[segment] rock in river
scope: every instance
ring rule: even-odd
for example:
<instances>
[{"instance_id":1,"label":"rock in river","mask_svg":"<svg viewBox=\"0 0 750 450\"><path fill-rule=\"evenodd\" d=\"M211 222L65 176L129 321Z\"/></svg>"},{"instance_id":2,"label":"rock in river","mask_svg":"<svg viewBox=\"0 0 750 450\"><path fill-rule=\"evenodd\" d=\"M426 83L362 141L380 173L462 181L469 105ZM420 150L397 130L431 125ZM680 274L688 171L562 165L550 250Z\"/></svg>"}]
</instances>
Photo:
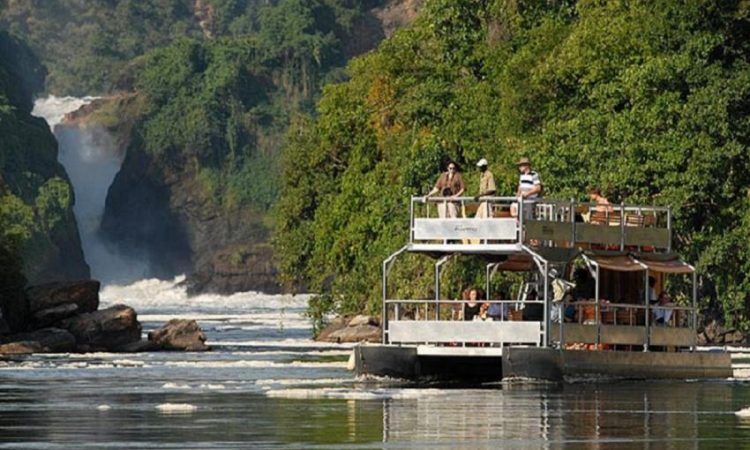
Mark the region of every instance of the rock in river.
<instances>
[{"instance_id":1,"label":"rock in river","mask_svg":"<svg viewBox=\"0 0 750 450\"><path fill-rule=\"evenodd\" d=\"M99 294L100 282L93 280L84 280L72 282L55 282L30 287L26 291L29 306L29 310L37 326L44 326L55 321L77 314L86 313L96 311L99 305Z\"/></svg>"},{"instance_id":2,"label":"rock in river","mask_svg":"<svg viewBox=\"0 0 750 450\"><path fill-rule=\"evenodd\" d=\"M379 342L381 339L381 332L378 319L372 316L359 315L349 320L345 319L337 318L325 329L321 333L318 337L318 340L322 341L342 343L349 342ZM342 326L342 321L346 322L346 326Z\"/></svg>"},{"instance_id":3,"label":"rock in river","mask_svg":"<svg viewBox=\"0 0 750 450\"><path fill-rule=\"evenodd\" d=\"M181 319L172 319L160 328L149 333L148 339L158 344L162 349L169 350L202 351L210 350L205 343L206 338L205 335L195 320Z\"/></svg>"},{"instance_id":4,"label":"rock in river","mask_svg":"<svg viewBox=\"0 0 750 450\"><path fill-rule=\"evenodd\" d=\"M99 350L116 351L129 344L140 340L142 327L138 321L136 313L131 307L120 304L101 310L76 316L62 321L59 325L72 333L76 339L79 351L94 351Z\"/></svg>"},{"instance_id":5,"label":"rock in river","mask_svg":"<svg viewBox=\"0 0 750 450\"><path fill-rule=\"evenodd\" d=\"M76 346L76 339L71 333L63 329L55 328L46 328L32 332L15 334L4 338L3 343L0 347L0 353L5 354L23 354L49 352L56 353L69 352L74 350Z\"/></svg>"}]
</instances>

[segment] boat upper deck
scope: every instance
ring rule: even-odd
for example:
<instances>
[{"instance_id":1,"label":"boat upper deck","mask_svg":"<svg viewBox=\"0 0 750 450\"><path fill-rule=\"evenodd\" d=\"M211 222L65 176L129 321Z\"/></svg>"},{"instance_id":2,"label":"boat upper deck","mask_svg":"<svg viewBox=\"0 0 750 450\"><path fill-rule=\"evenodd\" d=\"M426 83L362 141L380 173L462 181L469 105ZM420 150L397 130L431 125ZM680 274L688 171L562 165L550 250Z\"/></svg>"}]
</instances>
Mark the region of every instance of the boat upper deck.
<instances>
[{"instance_id":1,"label":"boat upper deck","mask_svg":"<svg viewBox=\"0 0 750 450\"><path fill-rule=\"evenodd\" d=\"M434 254L455 253L483 255L508 255L524 252L524 248L548 255L559 255L561 259L580 250L608 250L665 253L670 253L672 239L671 212L668 207L635 205L603 205L583 202L540 199L533 201L523 201L515 197L483 197L478 200L472 197L449 198L445 197L412 197L410 208L410 236L406 251Z\"/></svg>"}]
</instances>

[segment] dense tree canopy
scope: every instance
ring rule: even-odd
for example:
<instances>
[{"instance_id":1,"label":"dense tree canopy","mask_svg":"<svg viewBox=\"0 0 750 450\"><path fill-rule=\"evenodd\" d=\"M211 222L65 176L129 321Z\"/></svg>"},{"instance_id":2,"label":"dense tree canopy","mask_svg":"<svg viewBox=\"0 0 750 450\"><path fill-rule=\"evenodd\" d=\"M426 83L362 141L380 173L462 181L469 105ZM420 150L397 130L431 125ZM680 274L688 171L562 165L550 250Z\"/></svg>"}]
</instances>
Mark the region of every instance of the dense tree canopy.
<instances>
[{"instance_id":1,"label":"dense tree canopy","mask_svg":"<svg viewBox=\"0 0 750 450\"><path fill-rule=\"evenodd\" d=\"M296 76L305 77L304 69L314 70L320 65L332 62L341 66L356 49L350 47L348 37L368 9L380 3L374 0L94 0L86 1L70 0L18 1L0 0L0 26L22 37L34 50L51 72L46 84L48 91L57 95L102 95L118 88L117 81L121 72L131 60L153 49L169 46L179 38L203 40L226 37L258 37L265 59L289 68L286 75L290 84ZM311 83L305 89L315 89L314 78L307 78Z\"/></svg>"},{"instance_id":2,"label":"dense tree canopy","mask_svg":"<svg viewBox=\"0 0 750 450\"><path fill-rule=\"evenodd\" d=\"M582 199L586 185L601 185L611 200L669 205L675 210L676 248L702 272L704 301L718 300L729 322L749 326L750 286L749 202L750 172L750 2L738 0L629 1L567 0L550 1L432 0L414 25L383 42L378 50L349 64L350 81L326 87L314 118L300 118L290 132L284 156L283 191L277 207L278 229L275 241L284 275L290 278L303 277L320 296L313 301L313 312L379 310L381 260L407 240L408 196L426 193L447 157L469 167L482 156L488 158L502 194L514 193L514 161L521 155L529 155L541 174L547 196ZM413 257L397 267L399 277L406 280L403 295L426 296L431 272L425 262ZM454 290L470 279L458 270L450 276ZM470 175L469 192L476 192L477 177Z\"/></svg>"},{"instance_id":3,"label":"dense tree canopy","mask_svg":"<svg viewBox=\"0 0 750 450\"><path fill-rule=\"evenodd\" d=\"M182 38L169 46L153 50L132 61L120 76L122 86L136 93L140 100L129 104L124 114L135 122L132 145L144 149L158 160L168 173L197 166L207 196L219 204L230 207L246 206L265 211L275 200L278 193L278 163L281 141L292 116L300 111L311 111L321 85L340 68L347 35L353 32L350 21L364 13L365 2L348 2L329 0L281 0L277 2L247 2L245 12L234 19L234 23L251 13L255 28L246 30L249 35L202 40ZM100 114L100 121L117 123L124 113L117 110L110 122ZM217 2L217 15L232 2ZM227 25L226 33L236 27Z\"/></svg>"}]
</instances>

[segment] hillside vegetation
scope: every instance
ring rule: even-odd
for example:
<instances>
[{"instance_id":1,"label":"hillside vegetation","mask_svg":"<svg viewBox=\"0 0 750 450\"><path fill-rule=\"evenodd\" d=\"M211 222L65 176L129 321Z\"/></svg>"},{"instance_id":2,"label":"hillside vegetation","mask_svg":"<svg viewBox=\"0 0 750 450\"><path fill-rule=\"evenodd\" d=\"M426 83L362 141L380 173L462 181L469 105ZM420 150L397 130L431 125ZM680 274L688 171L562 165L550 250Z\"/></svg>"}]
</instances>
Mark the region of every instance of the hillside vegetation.
<instances>
[{"instance_id":1,"label":"hillside vegetation","mask_svg":"<svg viewBox=\"0 0 750 450\"><path fill-rule=\"evenodd\" d=\"M310 304L313 317L332 311L344 314L362 311L379 312L381 294L380 275L381 261L408 240L408 196L426 193L449 157L469 170L480 157L486 157L498 181L499 194L513 194L517 178L514 163L522 154L530 157L541 175L547 197L584 199L586 185L602 185L609 200L673 206L677 250L699 266L703 303L719 307L730 325L748 328L750 307L750 153L750 2L739 0L651 1L430 0L415 23L382 43L378 50L348 64L351 80L326 87L314 115L297 120L291 130L284 155L282 196L277 205L276 247L284 277L304 280L320 295ZM400 283L399 298L430 298L432 262L409 256L395 266L393 275ZM454 265L442 279L451 297L472 280L471 267ZM476 193L478 176L471 172L468 193Z\"/></svg>"},{"instance_id":2,"label":"hillside vegetation","mask_svg":"<svg viewBox=\"0 0 750 450\"><path fill-rule=\"evenodd\" d=\"M154 49L166 47L183 38L202 40L218 38L257 36L265 49L270 50L266 57L288 65L293 71L302 45L309 45L307 56L318 63L335 61L342 65L351 54L359 53L373 44L347 35L345 40L340 39L355 26L365 33L365 12L382 2L374 0L234 0L63 0L27 1L0 0L0 27L22 37L49 69L46 91L56 95L104 95L120 88L117 83L121 73L131 60Z\"/></svg>"}]
</instances>

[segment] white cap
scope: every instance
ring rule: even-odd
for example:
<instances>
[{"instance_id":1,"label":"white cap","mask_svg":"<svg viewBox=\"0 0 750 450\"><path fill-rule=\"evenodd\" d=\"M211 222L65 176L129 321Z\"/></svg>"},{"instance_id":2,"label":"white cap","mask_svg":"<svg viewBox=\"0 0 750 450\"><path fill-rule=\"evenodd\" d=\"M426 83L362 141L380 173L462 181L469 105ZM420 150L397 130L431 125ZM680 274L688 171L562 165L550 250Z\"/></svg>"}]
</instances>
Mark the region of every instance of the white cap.
<instances>
[{"instance_id":1,"label":"white cap","mask_svg":"<svg viewBox=\"0 0 750 450\"><path fill-rule=\"evenodd\" d=\"M488 166L488 161L484 158L483 158L479 160L476 165L477 167Z\"/></svg>"}]
</instances>

